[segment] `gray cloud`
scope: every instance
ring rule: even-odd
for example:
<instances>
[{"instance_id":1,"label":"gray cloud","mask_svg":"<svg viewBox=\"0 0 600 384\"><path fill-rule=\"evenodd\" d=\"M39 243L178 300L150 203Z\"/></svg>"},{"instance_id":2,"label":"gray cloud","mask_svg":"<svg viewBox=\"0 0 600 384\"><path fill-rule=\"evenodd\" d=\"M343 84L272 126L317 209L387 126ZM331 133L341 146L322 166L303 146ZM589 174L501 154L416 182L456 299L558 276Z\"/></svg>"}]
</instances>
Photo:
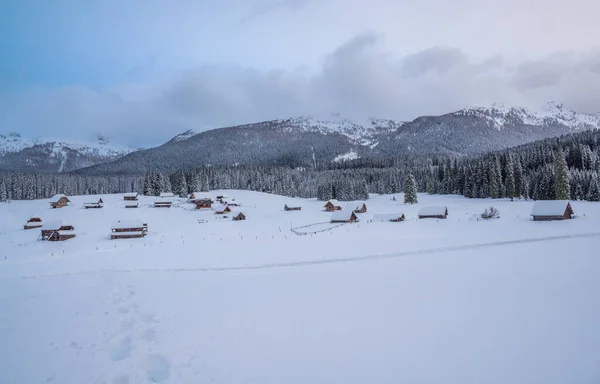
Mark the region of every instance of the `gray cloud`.
<instances>
[{"instance_id":1,"label":"gray cloud","mask_svg":"<svg viewBox=\"0 0 600 384\"><path fill-rule=\"evenodd\" d=\"M90 137L99 132L128 145L156 145L187 129L201 130L306 114L328 115L334 112L353 119L362 119L369 116L408 120L427 114L441 114L465 107L501 102L517 105L536 106L548 100L563 102L567 106L583 112L597 112L600 99L600 56L598 52L553 55L544 59L522 63L511 63L498 56L478 61L471 60L460 50L444 47L436 47L396 59L382 48L380 35L369 33L357 37L337 48L324 58L318 71L259 71L234 65L202 67L194 70L175 73L159 80L116 85L109 89L98 91L83 87L38 88L15 92L0 92L0 131L18 131L27 136L47 136L59 138Z\"/></svg>"}]
</instances>

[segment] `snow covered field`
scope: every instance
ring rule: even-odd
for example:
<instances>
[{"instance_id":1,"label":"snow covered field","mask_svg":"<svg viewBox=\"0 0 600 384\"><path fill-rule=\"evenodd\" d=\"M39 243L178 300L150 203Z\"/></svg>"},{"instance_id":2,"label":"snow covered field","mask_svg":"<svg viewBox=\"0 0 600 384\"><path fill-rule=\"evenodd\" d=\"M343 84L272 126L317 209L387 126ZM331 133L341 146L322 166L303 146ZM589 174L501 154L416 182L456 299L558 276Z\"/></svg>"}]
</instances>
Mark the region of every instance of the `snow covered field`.
<instances>
[{"instance_id":1,"label":"snow covered field","mask_svg":"<svg viewBox=\"0 0 600 384\"><path fill-rule=\"evenodd\" d=\"M562 222L532 222L529 216L533 203L468 199L456 196L419 196L420 204L407 206L386 196L373 196L367 203L369 212L359 215L360 223L343 225L314 235L297 236L289 228L327 221L331 214L322 211L322 202L241 191L212 191L213 196L223 192L241 202L248 220L237 222L219 218L210 211L195 211L184 201L169 209L149 208L154 198L141 198L139 209L123 209L122 195L103 195L104 209L82 209L83 202L94 201L94 196L71 196L72 206L51 210L47 201L15 201L0 205L0 383L279 383L594 383L600 381L600 203L572 202L576 219ZM39 242L39 230L22 230L29 216L39 216L45 221L60 219L74 226L78 237L64 242ZM139 218L148 224L149 235L142 239L108 240L113 220ZM445 204L450 212L448 220L415 220L419 207ZM367 223L372 214L404 212L408 220L400 223ZM472 218L492 204L500 210L500 219L483 221ZM303 206L302 211L283 212L284 203Z\"/></svg>"}]
</instances>

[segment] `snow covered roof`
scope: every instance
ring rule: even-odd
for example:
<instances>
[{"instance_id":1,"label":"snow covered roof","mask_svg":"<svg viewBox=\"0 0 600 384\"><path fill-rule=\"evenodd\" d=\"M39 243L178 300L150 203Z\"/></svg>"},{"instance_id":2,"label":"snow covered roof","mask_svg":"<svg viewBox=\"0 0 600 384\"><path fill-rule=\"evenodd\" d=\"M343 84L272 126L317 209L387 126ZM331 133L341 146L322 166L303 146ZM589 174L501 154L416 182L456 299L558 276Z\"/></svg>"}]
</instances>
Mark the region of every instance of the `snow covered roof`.
<instances>
[{"instance_id":1,"label":"snow covered roof","mask_svg":"<svg viewBox=\"0 0 600 384\"><path fill-rule=\"evenodd\" d=\"M136 206L140 203L137 201L127 201L123 204L125 204L125 206Z\"/></svg>"},{"instance_id":2,"label":"snow covered roof","mask_svg":"<svg viewBox=\"0 0 600 384\"><path fill-rule=\"evenodd\" d=\"M215 205L212 205L212 209L217 212L224 212L228 206L229 205L223 204L219 204ZM229 209L231 209L230 207Z\"/></svg>"},{"instance_id":3,"label":"snow covered roof","mask_svg":"<svg viewBox=\"0 0 600 384\"><path fill-rule=\"evenodd\" d=\"M174 197L175 195L171 192L161 192L160 195L160 197L164 198L165 197Z\"/></svg>"},{"instance_id":4,"label":"snow covered roof","mask_svg":"<svg viewBox=\"0 0 600 384\"><path fill-rule=\"evenodd\" d=\"M351 219L353 214L354 214L354 211L334 211L331 217L332 222L333 221L346 221Z\"/></svg>"},{"instance_id":5,"label":"snow covered roof","mask_svg":"<svg viewBox=\"0 0 600 384\"><path fill-rule=\"evenodd\" d=\"M162 197L155 200L155 204L158 203L167 203L171 204L173 201L173 199L171 198L166 197Z\"/></svg>"},{"instance_id":6,"label":"snow covered roof","mask_svg":"<svg viewBox=\"0 0 600 384\"><path fill-rule=\"evenodd\" d=\"M50 200L51 203L56 203L62 198L66 198L68 200L67 196L63 194L55 194Z\"/></svg>"},{"instance_id":7,"label":"snow covered roof","mask_svg":"<svg viewBox=\"0 0 600 384\"><path fill-rule=\"evenodd\" d=\"M137 192L133 192L131 193L125 193L124 196L127 197L137 197L139 194Z\"/></svg>"},{"instance_id":8,"label":"snow covered roof","mask_svg":"<svg viewBox=\"0 0 600 384\"><path fill-rule=\"evenodd\" d=\"M120 229L139 228L143 228L144 224L141 220L137 219L129 219L127 220L120 220L112 223L111 228L114 229Z\"/></svg>"},{"instance_id":9,"label":"snow covered roof","mask_svg":"<svg viewBox=\"0 0 600 384\"><path fill-rule=\"evenodd\" d=\"M64 224L62 220L55 220L47 222L43 226L43 228L47 230L57 230L61 228Z\"/></svg>"},{"instance_id":10,"label":"snow covered roof","mask_svg":"<svg viewBox=\"0 0 600 384\"><path fill-rule=\"evenodd\" d=\"M447 207L443 206L425 206L420 209L418 213L419 216L434 216L445 215L447 210Z\"/></svg>"},{"instance_id":11,"label":"snow covered roof","mask_svg":"<svg viewBox=\"0 0 600 384\"><path fill-rule=\"evenodd\" d=\"M569 202L568 200L547 200L545 201L536 201L531 212L531 216L563 216Z\"/></svg>"},{"instance_id":12,"label":"snow covered roof","mask_svg":"<svg viewBox=\"0 0 600 384\"><path fill-rule=\"evenodd\" d=\"M340 202L336 199L331 199L325 204L330 203L335 206L341 206Z\"/></svg>"},{"instance_id":13,"label":"snow covered roof","mask_svg":"<svg viewBox=\"0 0 600 384\"><path fill-rule=\"evenodd\" d=\"M404 213L399 212L401 213L390 213L374 214L372 220L375 221L385 221L396 220L404 216Z\"/></svg>"}]
</instances>

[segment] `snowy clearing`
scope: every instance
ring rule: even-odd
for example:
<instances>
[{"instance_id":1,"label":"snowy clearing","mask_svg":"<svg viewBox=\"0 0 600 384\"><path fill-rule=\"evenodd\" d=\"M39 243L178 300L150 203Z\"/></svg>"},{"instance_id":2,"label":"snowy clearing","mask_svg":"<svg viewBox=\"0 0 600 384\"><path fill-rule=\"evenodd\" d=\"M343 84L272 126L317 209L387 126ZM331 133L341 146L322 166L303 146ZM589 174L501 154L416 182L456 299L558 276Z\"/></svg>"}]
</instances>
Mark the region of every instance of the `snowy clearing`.
<instances>
[{"instance_id":1,"label":"snowy clearing","mask_svg":"<svg viewBox=\"0 0 600 384\"><path fill-rule=\"evenodd\" d=\"M298 237L290 228L328 229L331 213L323 212L323 202L242 191L212 191L210 195L224 194L246 204L235 209L248 217L238 223L207 210L196 211L181 198L170 208L150 208L155 198L140 197L140 208L125 209L122 195L70 196L71 206L50 210L48 200L16 201L0 205L0 383L303 383L590 383L600 380L600 309L596 293L600 292L600 203L572 202L575 220L534 223L529 216L534 202L419 195L420 204L404 205L402 196L374 196L366 202L369 212L359 215L360 223L345 224L328 231ZM62 242L39 242L40 229L23 230L23 224L34 215L47 223L57 219L74 226L78 237ZM109 240L111 225L118 220L140 220L148 225L148 236L137 239ZM416 219L420 207L448 206L448 219ZM405 212L405 222L367 222L374 214ZM484 221L476 218L492 204L500 210L500 219ZM102 197L104 209L83 210L83 203ZM303 206L301 211L283 211L285 203Z\"/></svg>"}]
</instances>

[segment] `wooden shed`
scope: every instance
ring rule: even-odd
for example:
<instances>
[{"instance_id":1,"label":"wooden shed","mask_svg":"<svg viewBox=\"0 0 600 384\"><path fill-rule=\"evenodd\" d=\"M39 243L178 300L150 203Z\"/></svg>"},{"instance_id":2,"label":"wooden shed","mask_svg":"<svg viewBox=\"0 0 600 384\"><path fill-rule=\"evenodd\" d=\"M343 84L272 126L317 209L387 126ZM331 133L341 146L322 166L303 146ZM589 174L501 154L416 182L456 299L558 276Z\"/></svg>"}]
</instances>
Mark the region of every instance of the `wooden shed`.
<instances>
[{"instance_id":1,"label":"wooden shed","mask_svg":"<svg viewBox=\"0 0 600 384\"><path fill-rule=\"evenodd\" d=\"M24 226L25 231L26 230L30 229L39 228L43 226L43 222L42 222L41 218L37 217L33 217L29 218Z\"/></svg>"},{"instance_id":2,"label":"wooden shed","mask_svg":"<svg viewBox=\"0 0 600 384\"><path fill-rule=\"evenodd\" d=\"M362 202L360 203L359 203L354 211L356 213L365 213L367 212L367 208L366 203Z\"/></svg>"},{"instance_id":3,"label":"wooden shed","mask_svg":"<svg viewBox=\"0 0 600 384\"><path fill-rule=\"evenodd\" d=\"M173 198L175 197L174 193L170 192L161 192L159 197L162 198Z\"/></svg>"},{"instance_id":4,"label":"wooden shed","mask_svg":"<svg viewBox=\"0 0 600 384\"><path fill-rule=\"evenodd\" d=\"M72 225L64 224L62 220L53 221L43 225L41 232L41 239L47 241L63 241L75 237L74 227Z\"/></svg>"},{"instance_id":5,"label":"wooden shed","mask_svg":"<svg viewBox=\"0 0 600 384\"><path fill-rule=\"evenodd\" d=\"M535 201L531 214L534 221L542 221L561 220L572 219L574 212L569 201L565 200L550 200L546 201Z\"/></svg>"},{"instance_id":6,"label":"wooden shed","mask_svg":"<svg viewBox=\"0 0 600 384\"><path fill-rule=\"evenodd\" d=\"M125 193L123 197L124 200L127 201L137 201L138 199L139 194L137 192L133 192L131 193Z\"/></svg>"},{"instance_id":7,"label":"wooden shed","mask_svg":"<svg viewBox=\"0 0 600 384\"><path fill-rule=\"evenodd\" d=\"M213 211L214 209L215 214L222 214L229 213L231 212L231 208L227 205L216 205L212 206Z\"/></svg>"},{"instance_id":8,"label":"wooden shed","mask_svg":"<svg viewBox=\"0 0 600 384\"><path fill-rule=\"evenodd\" d=\"M302 209L302 207L298 206L288 206L287 203L284 207L284 210L287 211L298 211Z\"/></svg>"},{"instance_id":9,"label":"wooden shed","mask_svg":"<svg viewBox=\"0 0 600 384\"><path fill-rule=\"evenodd\" d=\"M358 221L358 218L354 211L337 211L332 214L331 221L331 223L347 223L354 222Z\"/></svg>"},{"instance_id":10,"label":"wooden shed","mask_svg":"<svg viewBox=\"0 0 600 384\"><path fill-rule=\"evenodd\" d=\"M154 203L154 208L170 208L172 205L172 200L169 198L158 198Z\"/></svg>"},{"instance_id":11,"label":"wooden shed","mask_svg":"<svg viewBox=\"0 0 600 384\"><path fill-rule=\"evenodd\" d=\"M148 228L147 224L137 219L131 220L120 220L113 223L111 227L111 232L110 239L116 239L139 238L146 236L148 232Z\"/></svg>"},{"instance_id":12,"label":"wooden shed","mask_svg":"<svg viewBox=\"0 0 600 384\"><path fill-rule=\"evenodd\" d=\"M233 218L234 221L239 221L244 220L246 219L246 215L245 217L244 213L240 212L236 214Z\"/></svg>"},{"instance_id":13,"label":"wooden shed","mask_svg":"<svg viewBox=\"0 0 600 384\"><path fill-rule=\"evenodd\" d=\"M324 204L325 211L332 212L337 210L341 210L344 208L343 207L338 200L334 199L330 199L332 200L327 201L325 205Z\"/></svg>"},{"instance_id":14,"label":"wooden shed","mask_svg":"<svg viewBox=\"0 0 600 384\"><path fill-rule=\"evenodd\" d=\"M404 213L387 213L385 214L377 214L373 216L372 221L375 222L400 222L405 220L405 216Z\"/></svg>"},{"instance_id":15,"label":"wooden shed","mask_svg":"<svg viewBox=\"0 0 600 384\"><path fill-rule=\"evenodd\" d=\"M65 206L67 206L70 201L66 195L62 194L55 194L50 200L50 204L52 208L61 208Z\"/></svg>"},{"instance_id":16,"label":"wooden shed","mask_svg":"<svg viewBox=\"0 0 600 384\"><path fill-rule=\"evenodd\" d=\"M198 198L191 201L195 204L196 209L210 209L212 206L213 201L209 198Z\"/></svg>"},{"instance_id":17,"label":"wooden shed","mask_svg":"<svg viewBox=\"0 0 600 384\"><path fill-rule=\"evenodd\" d=\"M430 218L442 219L446 219L448 215L447 207L443 206L427 206L421 208L418 213L419 219Z\"/></svg>"},{"instance_id":18,"label":"wooden shed","mask_svg":"<svg viewBox=\"0 0 600 384\"><path fill-rule=\"evenodd\" d=\"M125 208L138 208L139 205L138 201L126 201L125 204Z\"/></svg>"},{"instance_id":19,"label":"wooden shed","mask_svg":"<svg viewBox=\"0 0 600 384\"><path fill-rule=\"evenodd\" d=\"M103 208L103 201L101 198L96 202L90 202L84 203L84 207L85 209L94 208Z\"/></svg>"}]
</instances>

